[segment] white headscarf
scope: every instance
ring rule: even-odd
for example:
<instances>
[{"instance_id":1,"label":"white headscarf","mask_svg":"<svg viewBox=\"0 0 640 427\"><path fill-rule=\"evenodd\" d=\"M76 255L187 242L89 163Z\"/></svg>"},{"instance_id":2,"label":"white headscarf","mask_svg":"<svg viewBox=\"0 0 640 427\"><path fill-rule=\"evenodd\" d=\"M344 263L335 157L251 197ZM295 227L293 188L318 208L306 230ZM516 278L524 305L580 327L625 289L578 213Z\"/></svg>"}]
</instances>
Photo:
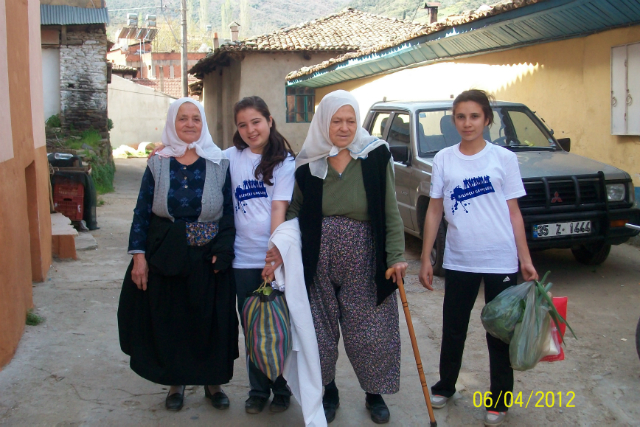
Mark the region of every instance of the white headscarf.
<instances>
[{"instance_id":1,"label":"white headscarf","mask_svg":"<svg viewBox=\"0 0 640 427\"><path fill-rule=\"evenodd\" d=\"M345 148L349 151L352 158L357 159L367 158L369 152L382 145L388 146L387 142L371 135L361 126L358 102L353 95L343 90L337 90L326 95L321 101L312 120L308 133L301 150L296 159L296 168L308 163L311 174L322 179L326 177L328 168L327 157L334 157L341 149L333 145L329 136L329 129L332 118L338 109L346 105L352 106L355 112L358 129L353 141Z\"/></svg>"},{"instance_id":2,"label":"white headscarf","mask_svg":"<svg viewBox=\"0 0 640 427\"><path fill-rule=\"evenodd\" d=\"M184 155L187 149L194 149L199 156L216 163L225 158L223 153L218 146L215 145L209 132L203 107L201 103L191 98L183 97L170 104L165 125L162 136L162 143L166 146L162 150L156 153L162 157L180 157ZM185 143L178 137L175 126L178 110L184 102L189 102L197 106L200 112L202 123L202 131L198 140L190 144Z\"/></svg>"}]
</instances>

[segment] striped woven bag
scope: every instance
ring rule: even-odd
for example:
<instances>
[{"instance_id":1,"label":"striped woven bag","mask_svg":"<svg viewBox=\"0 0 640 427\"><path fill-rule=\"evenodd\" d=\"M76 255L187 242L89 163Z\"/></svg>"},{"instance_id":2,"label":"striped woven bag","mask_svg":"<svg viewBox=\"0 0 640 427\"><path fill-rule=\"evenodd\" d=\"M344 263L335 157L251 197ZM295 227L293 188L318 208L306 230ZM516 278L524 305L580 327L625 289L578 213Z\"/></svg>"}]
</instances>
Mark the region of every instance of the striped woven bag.
<instances>
[{"instance_id":1,"label":"striped woven bag","mask_svg":"<svg viewBox=\"0 0 640 427\"><path fill-rule=\"evenodd\" d=\"M245 327L245 343L250 360L273 382L283 371L285 360L292 348L291 335L290 316L284 293L274 289L265 281L260 287L245 299L242 312L243 320Z\"/></svg>"}]
</instances>

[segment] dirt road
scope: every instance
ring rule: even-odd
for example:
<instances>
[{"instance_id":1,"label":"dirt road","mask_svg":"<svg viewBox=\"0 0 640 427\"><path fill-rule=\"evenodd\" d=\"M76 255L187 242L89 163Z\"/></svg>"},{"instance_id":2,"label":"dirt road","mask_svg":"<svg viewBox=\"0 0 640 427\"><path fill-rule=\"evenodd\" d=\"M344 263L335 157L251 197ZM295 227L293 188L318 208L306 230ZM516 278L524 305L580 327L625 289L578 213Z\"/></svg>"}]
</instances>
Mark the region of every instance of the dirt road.
<instances>
[{"instance_id":1,"label":"dirt road","mask_svg":"<svg viewBox=\"0 0 640 427\"><path fill-rule=\"evenodd\" d=\"M47 319L43 325L27 328L14 359L0 373L0 425L80 426L85 425L153 426L157 425L294 426L303 425L300 407L295 403L283 414L248 415L243 412L248 383L242 360L236 362L235 377L225 388L231 399L231 409L217 412L205 399L202 387L188 387L184 410L169 414L163 406L166 389L139 378L128 368L128 357L119 350L116 313L121 280L130 258L126 253L129 227L144 163L141 159L117 160L116 193L103 196L106 205L98 208L99 230L92 232L98 243L98 249L79 253L80 260L69 262L55 261L46 282L34 285L36 312ZM569 320L580 339L567 338L565 362L542 364L527 373L516 372L516 396L522 391L522 406L514 404L505 424L514 426L565 425L640 425L640 361L635 349L634 335L640 312L640 249L624 245L613 248L610 258L600 267L588 267L576 264L568 250L534 253L534 262L540 272L550 271L555 295L569 295ZM483 329L479 317L483 302L481 294L474 308L456 398L446 408L435 411L439 426L482 425L483 409L474 405L474 394L488 390L488 357ZM410 266L406 287L428 382L431 386L437 379L442 314L443 282L437 279L435 292L426 291L417 283L419 240L407 236L407 250ZM391 410L391 426L428 426L428 418L402 313L400 309L403 348L401 392L385 398ZM337 381L341 394L341 405L333 426L373 425L364 406L364 395L342 349L340 357Z\"/></svg>"}]
</instances>

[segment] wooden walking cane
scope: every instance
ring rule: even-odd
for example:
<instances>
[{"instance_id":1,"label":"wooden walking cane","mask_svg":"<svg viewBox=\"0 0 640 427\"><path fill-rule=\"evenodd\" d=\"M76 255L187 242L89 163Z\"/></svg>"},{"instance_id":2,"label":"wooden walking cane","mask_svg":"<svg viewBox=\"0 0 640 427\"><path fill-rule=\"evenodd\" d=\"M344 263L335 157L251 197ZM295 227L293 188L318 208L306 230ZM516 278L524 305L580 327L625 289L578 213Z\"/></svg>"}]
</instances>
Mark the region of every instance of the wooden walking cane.
<instances>
[{"instance_id":1,"label":"wooden walking cane","mask_svg":"<svg viewBox=\"0 0 640 427\"><path fill-rule=\"evenodd\" d=\"M425 400L430 418L430 427L436 427L437 425L430 399L429 391L423 369L419 350L414 330L408 305L402 278L398 278L397 283L400 294L400 296L403 307L414 354ZM389 268L385 275L388 280L395 270L393 268Z\"/></svg>"}]
</instances>

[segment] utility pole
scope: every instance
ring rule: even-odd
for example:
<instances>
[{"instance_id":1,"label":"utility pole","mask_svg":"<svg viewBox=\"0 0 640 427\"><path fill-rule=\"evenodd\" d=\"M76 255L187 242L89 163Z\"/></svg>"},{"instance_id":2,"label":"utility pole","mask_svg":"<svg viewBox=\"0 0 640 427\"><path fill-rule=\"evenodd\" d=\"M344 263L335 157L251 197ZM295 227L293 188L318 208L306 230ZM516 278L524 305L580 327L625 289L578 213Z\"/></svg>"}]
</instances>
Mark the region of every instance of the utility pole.
<instances>
[{"instance_id":1,"label":"utility pole","mask_svg":"<svg viewBox=\"0 0 640 427\"><path fill-rule=\"evenodd\" d=\"M187 74L188 72L187 39L187 13L186 0L181 0L182 35L181 63L182 67L181 77L182 87L182 93L183 97L188 97L188 78Z\"/></svg>"}]
</instances>

